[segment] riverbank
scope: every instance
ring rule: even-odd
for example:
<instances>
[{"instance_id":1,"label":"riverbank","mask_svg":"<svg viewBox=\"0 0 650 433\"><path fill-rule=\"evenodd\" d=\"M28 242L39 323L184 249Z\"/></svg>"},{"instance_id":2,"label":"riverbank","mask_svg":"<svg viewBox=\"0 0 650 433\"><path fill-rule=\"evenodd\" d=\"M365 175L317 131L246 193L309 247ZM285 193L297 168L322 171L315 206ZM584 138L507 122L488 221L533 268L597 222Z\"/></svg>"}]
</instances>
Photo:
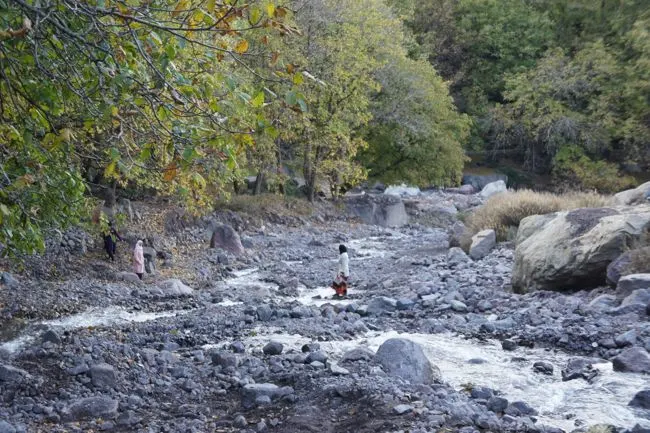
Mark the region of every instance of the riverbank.
<instances>
[{"instance_id":1,"label":"riverbank","mask_svg":"<svg viewBox=\"0 0 650 433\"><path fill-rule=\"evenodd\" d=\"M164 240L173 254L174 264L141 283L115 280L119 268L94 256L87 267L55 281L20 279L20 286L2 293L4 324L24 321L23 326L16 326L0 347L2 401L0 417L19 431L142 431L147 432L262 431L295 432L311 431L354 432L401 431L532 431L585 430L593 424L610 424L623 429L650 428L647 411L626 406L633 396L647 384L647 375L614 372L609 361L631 345L620 337L634 332L634 346L649 341L647 319L636 313L606 314L592 301L608 289L572 293L538 292L520 295L509 292L513 247L502 243L483 259L474 261L449 245L449 228L412 225L395 230L365 225L340 217L320 215L311 219L243 224L240 230L246 254L240 256L207 248L205 226L194 224L167 234ZM386 373L372 356L382 342L398 336L420 343L429 359L441 372L434 383L413 384ZM335 273L338 243L345 243L350 251L352 286L348 300L331 300L328 285ZM598 370L594 378L562 381L562 373L576 357L585 360L579 372ZM177 277L193 291L165 290L167 280ZM548 364L544 375L536 363Z\"/></svg>"}]
</instances>

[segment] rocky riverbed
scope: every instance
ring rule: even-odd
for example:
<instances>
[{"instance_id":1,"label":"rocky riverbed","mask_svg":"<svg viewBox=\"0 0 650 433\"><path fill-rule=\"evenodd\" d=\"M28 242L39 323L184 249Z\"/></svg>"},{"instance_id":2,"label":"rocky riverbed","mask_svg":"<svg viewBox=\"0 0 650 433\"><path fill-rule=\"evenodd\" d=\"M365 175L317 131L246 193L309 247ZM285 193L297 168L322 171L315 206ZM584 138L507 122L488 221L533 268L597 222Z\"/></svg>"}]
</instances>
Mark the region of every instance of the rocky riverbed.
<instances>
[{"instance_id":1,"label":"rocky riverbed","mask_svg":"<svg viewBox=\"0 0 650 433\"><path fill-rule=\"evenodd\" d=\"M0 432L212 432L216 431L341 432L534 431L584 431L597 423L639 433L650 431L648 398L636 394L650 387L650 325L646 311L630 307L607 288L565 294L541 291L520 295L511 292L512 245L500 244L481 260L473 260L451 244L449 227L432 228L414 224L393 230L336 219L240 228L245 255L210 249L202 228L188 227L172 236L202 245L191 253L191 276L183 278L180 263L139 284L97 258L79 271L55 282L24 278L2 286L2 325L0 349ZM337 247L341 242L349 247L352 281L347 300L332 300L329 285L336 271Z\"/></svg>"}]
</instances>

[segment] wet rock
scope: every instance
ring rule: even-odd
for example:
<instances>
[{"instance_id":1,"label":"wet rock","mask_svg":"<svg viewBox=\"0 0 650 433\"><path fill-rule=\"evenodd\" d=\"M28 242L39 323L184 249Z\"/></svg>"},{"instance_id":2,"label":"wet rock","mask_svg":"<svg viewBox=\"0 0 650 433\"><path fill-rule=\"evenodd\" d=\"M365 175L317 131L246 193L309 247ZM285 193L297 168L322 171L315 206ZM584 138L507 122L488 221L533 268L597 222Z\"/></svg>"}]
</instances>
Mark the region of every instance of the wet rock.
<instances>
[{"instance_id":1,"label":"wet rock","mask_svg":"<svg viewBox=\"0 0 650 433\"><path fill-rule=\"evenodd\" d=\"M488 400L492 397L493 397L494 393L492 389L486 387L482 387L478 386L479 387L473 387L470 394L473 399Z\"/></svg>"},{"instance_id":2,"label":"wet rock","mask_svg":"<svg viewBox=\"0 0 650 433\"><path fill-rule=\"evenodd\" d=\"M650 356L646 350L640 347L634 347L623 350L618 356L612 359L613 369L620 372L629 372L650 374Z\"/></svg>"},{"instance_id":3,"label":"wet rock","mask_svg":"<svg viewBox=\"0 0 650 433\"><path fill-rule=\"evenodd\" d=\"M646 389L639 392L635 395L633 399L629 402L629 406L641 408L646 409L650 409L650 389Z\"/></svg>"},{"instance_id":4,"label":"wet rock","mask_svg":"<svg viewBox=\"0 0 650 433\"><path fill-rule=\"evenodd\" d=\"M53 330L48 330L42 334L41 337L41 341L44 343L48 342L51 343L55 344L59 344L61 343L61 339L59 335Z\"/></svg>"},{"instance_id":5,"label":"wet rock","mask_svg":"<svg viewBox=\"0 0 650 433\"><path fill-rule=\"evenodd\" d=\"M307 343L309 344L304 344L301 349L301 350L303 353L320 351L320 345L317 343Z\"/></svg>"},{"instance_id":6,"label":"wet rock","mask_svg":"<svg viewBox=\"0 0 650 433\"><path fill-rule=\"evenodd\" d=\"M502 349L506 351L512 351L516 350L518 345L517 344L515 341L511 340L503 340L501 344L502 345Z\"/></svg>"},{"instance_id":7,"label":"wet rock","mask_svg":"<svg viewBox=\"0 0 650 433\"><path fill-rule=\"evenodd\" d=\"M30 377L29 373L24 370L5 364L0 364L0 382L13 383L18 383Z\"/></svg>"},{"instance_id":8,"label":"wet rock","mask_svg":"<svg viewBox=\"0 0 650 433\"><path fill-rule=\"evenodd\" d=\"M502 180L497 180L497 181L489 183L482 188L480 195L482 198L487 199L497 194L507 192L507 188L506 183Z\"/></svg>"},{"instance_id":9,"label":"wet rock","mask_svg":"<svg viewBox=\"0 0 650 433\"><path fill-rule=\"evenodd\" d=\"M162 291L164 296L169 297L174 297L189 296L194 293L193 289L184 284L178 279L170 279L160 283L159 286Z\"/></svg>"},{"instance_id":10,"label":"wet rock","mask_svg":"<svg viewBox=\"0 0 650 433\"><path fill-rule=\"evenodd\" d=\"M488 362L487 360L480 358L472 358L467 361L468 364L476 365L487 364Z\"/></svg>"},{"instance_id":11,"label":"wet rock","mask_svg":"<svg viewBox=\"0 0 650 433\"><path fill-rule=\"evenodd\" d=\"M243 342L239 341L236 341L231 344L231 349L232 349L234 353L238 353L239 354L245 353L245 346Z\"/></svg>"},{"instance_id":12,"label":"wet rock","mask_svg":"<svg viewBox=\"0 0 650 433\"><path fill-rule=\"evenodd\" d=\"M515 260L512 276L513 290L520 292L535 290L570 290L576 288L583 289L597 287L605 282L607 265L622 253L626 245L642 241L650 222L650 206L580 209L545 215L537 215L524 218L520 224L516 241ZM619 286L624 278L619 279Z\"/></svg>"},{"instance_id":13,"label":"wet rock","mask_svg":"<svg viewBox=\"0 0 650 433\"><path fill-rule=\"evenodd\" d=\"M472 259L477 260L481 259L488 255L493 248L496 244L496 235L495 231L490 229L481 231L472 237L472 242L469 251L469 255Z\"/></svg>"},{"instance_id":14,"label":"wet rock","mask_svg":"<svg viewBox=\"0 0 650 433\"><path fill-rule=\"evenodd\" d=\"M267 355L279 355L282 353L283 349L283 344L279 342L275 341L271 341L263 347L263 353Z\"/></svg>"},{"instance_id":15,"label":"wet rock","mask_svg":"<svg viewBox=\"0 0 650 433\"><path fill-rule=\"evenodd\" d=\"M412 406L404 404L402 404L394 407L393 408L393 412L398 415L404 415L413 411L414 408Z\"/></svg>"},{"instance_id":16,"label":"wet rock","mask_svg":"<svg viewBox=\"0 0 650 433\"><path fill-rule=\"evenodd\" d=\"M495 396L489 399L487 403L487 409L495 413L504 413L507 408L509 404L508 400L504 398Z\"/></svg>"},{"instance_id":17,"label":"wet rock","mask_svg":"<svg viewBox=\"0 0 650 433\"><path fill-rule=\"evenodd\" d=\"M117 379L114 367L106 363L99 363L101 364L96 364L90 367L90 375L93 385L100 388L111 388L115 387Z\"/></svg>"},{"instance_id":18,"label":"wet rock","mask_svg":"<svg viewBox=\"0 0 650 433\"><path fill-rule=\"evenodd\" d=\"M534 416L538 415L538 412L526 403L522 401L518 401L509 404L505 411L506 415L517 416Z\"/></svg>"},{"instance_id":19,"label":"wet rock","mask_svg":"<svg viewBox=\"0 0 650 433\"><path fill-rule=\"evenodd\" d=\"M228 225L220 225L215 228L212 234L210 242L210 248L220 248L229 252L237 256L243 255L245 251L239 235L234 228Z\"/></svg>"},{"instance_id":20,"label":"wet rock","mask_svg":"<svg viewBox=\"0 0 650 433\"><path fill-rule=\"evenodd\" d=\"M73 403L64 410L64 419L71 421L77 421L96 418L111 419L117 415L118 405L118 401L107 397L99 396L95 397L91 397L78 400Z\"/></svg>"},{"instance_id":21,"label":"wet rock","mask_svg":"<svg viewBox=\"0 0 650 433\"><path fill-rule=\"evenodd\" d=\"M573 358L568 361L567 366L561 370L562 381L568 381L578 379L583 379L590 382L599 374L598 370L592 368L592 364L599 360L584 358Z\"/></svg>"},{"instance_id":22,"label":"wet rock","mask_svg":"<svg viewBox=\"0 0 650 433\"><path fill-rule=\"evenodd\" d=\"M414 384L432 384L440 375L438 368L432 365L424 353L421 346L407 339L394 338L386 341L380 346L375 356L375 361L382 366L383 370L389 375L399 377Z\"/></svg>"},{"instance_id":23,"label":"wet rock","mask_svg":"<svg viewBox=\"0 0 650 433\"><path fill-rule=\"evenodd\" d=\"M547 375L553 375L554 368L552 364L542 361L538 361L540 362L535 362L533 365L533 369L535 372Z\"/></svg>"}]
</instances>

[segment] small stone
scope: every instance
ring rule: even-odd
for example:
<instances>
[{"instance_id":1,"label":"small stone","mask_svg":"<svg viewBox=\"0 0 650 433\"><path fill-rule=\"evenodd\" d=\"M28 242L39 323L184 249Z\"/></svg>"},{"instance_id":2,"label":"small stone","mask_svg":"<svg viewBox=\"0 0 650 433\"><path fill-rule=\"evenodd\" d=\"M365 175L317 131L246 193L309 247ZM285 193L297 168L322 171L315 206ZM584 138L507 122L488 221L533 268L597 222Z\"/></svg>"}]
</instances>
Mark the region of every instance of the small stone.
<instances>
[{"instance_id":1,"label":"small stone","mask_svg":"<svg viewBox=\"0 0 650 433\"><path fill-rule=\"evenodd\" d=\"M92 381L93 385L97 387L106 387L111 388L115 387L117 379L116 374L114 369L111 365L104 363L100 363L90 367L90 374Z\"/></svg>"},{"instance_id":2,"label":"small stone","mask_svg":"<svg viewBox=\"0 0 650 433\"><path fill-rule=\"evenodd\" d=\"M393 408L393 412L397 414L398 415L403 415L409 413L413 411L413 407L409 405L403 404L399 405L398 405Z\"/></svg>"},{"instance_id":3,"label":"small stone","mask_svg":"<svg viewBox=\"0 0 650 433\"><path fill-rule=\"evenodd\" d=\"M240 354L245 353L245 347L244 343L240 341L236 341L231 344L231 349L232 349L234 353L236 353Z\"/></svg>"},{"instance_id":4,"label":"small stone","mask_svg":"<svg viewBox=\"0 0 650 433\"><path fill-rule=\"evenodd\" d=\"M318 351L316 352L310 352L305 361L306 364L310 364L314 362L319 362L325 364L327 360L327 356L322 352Z\"/></svg>"},{"instance_id":5,"label":"small stone","mask_svg":"<svg viewBox=\"0 0 650 433\"><path fill-rule=\"evenodd\" d=\"M78 400L70 405L65 411L66 418L71 421L76 421L96 418L111 419L117 415L118 401L105 397L91 397L79 400Z\"/></svg>"},{"instance_id":6,"label":"small stone","mask_svg":"<svg viewBox=\"0 0 650 433\"><path fill-rule=\"evenodd\" d=\"M347 375L351 373L346 369L334 363L330 365L330 372L334 375Z\"/></svg>"},{"instance_id":7,"label":"small stone","mask_svg":"<svg viewBox=\"0 0 650 433\"><path fill-rule=\"evenodd\" d=\"M57 333L52 330L48 330L41 335L41 340L43 343L48 342L55 344L59 344L61 343L61 339Z\"/></svg>"},{"instance_id":8,"label":"small stone","mask_svg":"<svg viewBox=\"0 0 650 433\"><path fill-rule=\"evenodd\" d=\"M213 364L220 366L224 368L233 367L239 367L239 357L233 354L229 353L216 353L212 355L212 360Z\"/></svg>"},{"instance_id":9,"label":"small stone","mask_svg":"<svg viewBox=\"0 0 650 433\"><path fill-rule=\"evenodd\" d=\"M283 349L283 344L279 342L275 341L272 341L265 345L263 349L263 353L267 355L279 355L282 353Z\"/></svg>"},{"instance_id":10,"label":"small stone","mask_svg":"<svg viewBox=\"0 0 650 433\"><path fill-rule=\"evenodd\" d=\"M540 362L535 362L533 365L533 369L535 372L547 375L553 375L554 368L552 364L542 361L538 361Z\"/></svg>"},{"instance_id":11,"label":"small stone","mask_svg":"<svg viewBox=\"0 0 650 433\"><path fill-rule=\"evenodd\" d=\"M260 433L264 432L268 430L268 428L264 420L261 420L256 426L256 431L259 433Z\"/></svg>"},{"instance_id":12,"label":"small stone","mask_svg":"<svg viewBox=\"0 0 650 433\"><path fill-rule=\"evenodd\" d=\"M507 399L500 397L491 397L488 401L487 405L487 409L493 412L497 413L501 413L505 412L506 408L507 408L509 403Z\"/></svg>"},{"instance_id":13,"label":"small stone","mask_svg":"<svg viewBox=\"0 0 650 433\"><path fill-rule=\"evenodd\" d=\"M240 428L244 428L248 426L248 423L246 419L243 415L238 415L235 419L233 425L236 427Z\"/></svg>"},{"instance_id":14,"label":"small stone","mask_svg":"<svg viewBox=\"0 0 650 433\"><path fill-rule=\"evenodd\" d=\"M615 337L614 341L618 347L625 347L634 345L637 339L637 332L633 329L626 332Z\"/></svg>"},{"instance_id":15,"label":"small stone","mask_svg":"<svg viewBox=\"0 0 650 433\"><path fill-rule=\"evenodd\" d=\"M20 382L24 379L29 377L29 374L24 370L8 365L4 364L0 364L0 382L13 382L15 383Z\"/></svg>"},{"instance_id":16,"label":"small stone","mask_svg":"<svg viewBox=\"0 0 650 433\"><path fill-rule=\"evenodd\" d=\"M515 341L511 340L503 340L502 343L502 349L506 351L512 351L516 350L517 346L517 344Z\"/></svg>"},{"instance_id":17,"label":"small stone","mask_svg":"<svg viewBox=\"0 0 650 433\"><path fill-rule=\"evenodd\" d=\"M301 349L303 353L310 352L315 352L320 351L320 345L317 343L311 343L303 345Z\"/></svg>"}]
</instances>

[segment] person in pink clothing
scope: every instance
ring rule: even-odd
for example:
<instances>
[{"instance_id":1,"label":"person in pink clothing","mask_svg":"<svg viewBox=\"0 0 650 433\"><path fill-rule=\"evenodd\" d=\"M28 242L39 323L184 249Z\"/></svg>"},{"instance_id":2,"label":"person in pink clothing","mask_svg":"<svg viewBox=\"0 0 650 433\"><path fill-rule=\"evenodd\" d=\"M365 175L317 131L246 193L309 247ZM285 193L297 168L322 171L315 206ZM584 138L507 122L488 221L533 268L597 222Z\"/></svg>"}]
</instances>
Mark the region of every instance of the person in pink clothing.
<instances>
[{"instance_id":1,"label":"person in pink clothing","mask_svg":"<svg viewBox=\"0 0 650 433\"><path fill-rule=\"evenodd\" d=\"M134 271L138 276L142 280L144 272L144 263L143 244L142 240L138 240L136 246L134 250L133 259L133 265Z\"/></svg>"}]
</instances>

